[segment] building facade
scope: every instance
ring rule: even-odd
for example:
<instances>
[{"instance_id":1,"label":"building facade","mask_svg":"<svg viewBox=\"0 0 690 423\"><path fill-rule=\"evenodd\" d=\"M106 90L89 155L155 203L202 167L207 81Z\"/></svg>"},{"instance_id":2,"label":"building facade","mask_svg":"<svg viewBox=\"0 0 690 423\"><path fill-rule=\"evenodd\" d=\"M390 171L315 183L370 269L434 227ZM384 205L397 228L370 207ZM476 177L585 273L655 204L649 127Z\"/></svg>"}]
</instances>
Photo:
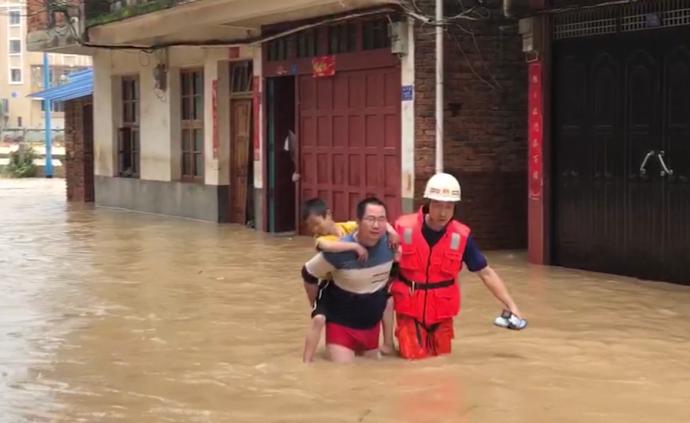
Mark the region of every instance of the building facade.
<instances>
[{"instance_id":1,"label":"building facade","mask_svg":"<svg viewBox=\"0 0 690 423\"><path fill-rule=\"evenodd\" d=\"M682 283L690 283L690 166L690 82L690 46L687 35L690 30L690 2L685 0L621 2L584 1L576 2L554 0L531 5L540 13L521 22L530 77L530 149L529 248L532 261Z\"/></svg>"},{"instance_id":2,"label":"building facade","mask_svg":"<svg viewBox=\"0 0 690 423\"><path fill-rule=\"evenodd\" d=\"M337 219L351 219L356 201L371 193L387 201L392 219L421 205L424 182L434 173L434 33L424 20L433 15L433 0L419 0L413 12L396 1L374 0L313 2L306 0L249 2L238 0L169 3L159 10L147 9L139 3L91 10L77 3L43 19L37 13L28 40L33 49L86 54L93 56L95 76L93 93L95 194L96 204L219 222L250 224L266 232L300 232L300 203L313 196L320 196L330 204ZM483 248L523 248L526 242L526 74L516 20L504 17L500 8L482 10L483 19L462 21L448 28L446 40L445 169L458 177L463 185L463 201L457 215L473 227ZM61 37L60 23L84 34L78 42ZM449 15L464 12L450 8L458 2L449 2Z\"/></svg>"},{"instance_id":3,"label":"building facade","mask_svg":"<svg viewBox=\"0 0 690 423\"><path fill-rule=\"evenodd\" d=\"M43 129L45 125L44 105L42 101L27 97L33 92L42 90L44 84L43 57L41 53L28 51L26 42L28 27L27 2L23 0L2 0L0 4L0 39L4 40L0 44L0 127L4 129L14 129L13 134L22 129ZM91 58L87 56L54 54L49 54L49 77L53 86L64 83L68 74L91 67ZM57 103L52 105L52 128L61 130L64 126L64 105Z\"/></svg>"}]
</instances>

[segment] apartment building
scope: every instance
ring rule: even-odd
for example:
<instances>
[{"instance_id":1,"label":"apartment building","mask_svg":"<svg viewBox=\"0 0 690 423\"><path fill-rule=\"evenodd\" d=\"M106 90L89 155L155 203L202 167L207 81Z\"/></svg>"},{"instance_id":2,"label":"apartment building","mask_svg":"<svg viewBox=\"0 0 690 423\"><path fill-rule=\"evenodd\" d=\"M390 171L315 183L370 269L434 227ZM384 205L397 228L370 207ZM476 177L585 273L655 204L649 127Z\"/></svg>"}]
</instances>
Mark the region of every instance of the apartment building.
<instances>
[{"instance_id":1,"label":"apartment building","mask_svg":"<svg viewBox=\"0 0 690 423\"><path fill-rule=\"evenodd\" d=\"M39 52L29 52L26 47L27 23L27 2L22 0L0 0L0 62L0 128L9 133L16 133L23 129L43 129L45 125L44 103L40 100L27 96L33 92L41 91L44 87L44 75L43 54ZM66 82L70 73L91 67L91 57L77 55L48 53L50 85L54 86ZM64 105L55 102L52 106L52 129L64 129Z\"/></svg>"}]
</instances>

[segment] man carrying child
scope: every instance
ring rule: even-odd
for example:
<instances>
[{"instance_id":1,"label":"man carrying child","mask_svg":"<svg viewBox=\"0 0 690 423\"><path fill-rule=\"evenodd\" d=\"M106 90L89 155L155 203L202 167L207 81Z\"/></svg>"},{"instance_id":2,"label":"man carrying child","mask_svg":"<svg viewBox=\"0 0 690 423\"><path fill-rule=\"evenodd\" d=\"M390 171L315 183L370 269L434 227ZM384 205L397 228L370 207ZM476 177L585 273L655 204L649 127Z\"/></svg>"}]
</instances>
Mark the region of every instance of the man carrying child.
<instances>
[{"instance_id":1,"label":"man carrying child","mask_svg":"<svg viewBox=\"0 0 690 423\"><path fill-rule=\"evenodd\" d=\"M305 344L304 361L311 361L319 339L321 329L325 323L327 349L331 360L338 362L350 362L359 354L369 357L380 357L379 338L381 324L384 319L384 343L383 352L393 352L393 327L391 306L388 290L390 272L395 256L387 231L392 231L388 223L385 204L376 198L366 198L357 205L357 229L347 235L346 231L355 229L353 224L335 224L325 208L305 207L305 221L315 235L345 236L338 240L317 238L317 249L322 250L303 266L302 275L309 300L314 305L313 318ZM319 281L332 279L326 288L319 289ZM311 205L320 205L316 200ZM387 318L383 313L388 309Z\"/></svg>"}]
</instances>

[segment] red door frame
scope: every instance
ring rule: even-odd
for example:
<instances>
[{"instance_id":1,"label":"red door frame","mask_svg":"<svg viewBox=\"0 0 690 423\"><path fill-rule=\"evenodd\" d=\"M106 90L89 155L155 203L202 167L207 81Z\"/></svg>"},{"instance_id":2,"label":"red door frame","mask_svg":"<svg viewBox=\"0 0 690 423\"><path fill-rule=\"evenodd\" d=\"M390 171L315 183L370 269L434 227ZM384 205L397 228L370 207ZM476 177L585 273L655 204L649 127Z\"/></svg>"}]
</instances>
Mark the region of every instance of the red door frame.
<instances>
[{"instance_id":1,"label":"red door frame","mask_svg":"<svg viewBox=\"0 0 690 423\"><path fill-rule=\"evenodd\" d=\"M313 74L313 57L301 58L292 58L280 61L268 61L268 44L262 44L262 61L261 98L265 98L266 79L272 77L291 75L295 76L295 133L299 141L300 138L299 128L300 116L300 95L299 76ZM336 61L336 72L341 71L366 70L370 69L394 67L401 71L399 58L391 53L389 48L362 51L362 31L358 30L356 34L356 44L357 48L355 52L339 54L335 55ZM261 106L263 110L264 121L261 129L263 134L262 148L264 159L262 169L264 184L266 191L262 199L264 215L264 230L268 231L268 161L266 156L268 143L266 138L268 123L266 119L266 107L263 100ZM300 188L295 190L295 215L296 219L295 228L301 234L300 201ZM326 31L320 31L318 37L318 44L319 52L328 52L328 40ZM297 158L301 155L300 145L298 141L296 148ZM368 19L362 19L353 21L360 23ZM402 203L402 191L400 191L400 200ZM296 172L300 171L298 163ZM294 55L294 50L288 53Z\"/></svg>"}]
</instances>

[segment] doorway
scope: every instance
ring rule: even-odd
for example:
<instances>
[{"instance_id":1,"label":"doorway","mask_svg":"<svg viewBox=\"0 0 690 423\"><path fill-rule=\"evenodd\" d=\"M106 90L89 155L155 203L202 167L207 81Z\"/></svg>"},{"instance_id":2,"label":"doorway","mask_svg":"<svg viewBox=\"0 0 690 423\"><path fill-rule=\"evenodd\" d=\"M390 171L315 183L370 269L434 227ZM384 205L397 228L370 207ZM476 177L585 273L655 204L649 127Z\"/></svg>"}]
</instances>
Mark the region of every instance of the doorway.
<instances>
[{"instance_id":1,"label":"doorway","mask_svg":"<svg viewBox=\"0 0 690 423\"><path fill-rule=\"evenodd\" d=\"M690 232L690 118L690 27L560 41L554 52L554 127L555 131L554 170L555 191L554 256L557 265L690 284L690 268L687 263Z\"/></svg>"},{"instance_id":2,"label":"doorway","mask_svg":"<svg viewBox=\"0 0 690 423\"><path fill-rule=\"evenodd\" d=\"M268 167L268 224L269 232L277 233L296 232L296 183L291 179L297 168L297 161L299 156L297 139L295 127L295 77L276 77L267 79Z\"/></svg>"},{"instance_id":3,"label":"doorway","mask_svg":"<svg viewBox=\"0 0 690 423\"><path fill-rule=\"evenodd\" d=\"M231 166L230 186L231 190L230 221L234 223L247 224L253 220L251 199L250 190L252 163L250 152L251 147L252 101L248 99L232 99L231 104L231 146L230 150Z\"/></svg>"},{"instance_id":4,"label":"doorway","mask_svg":"<svg viewBox=\"0 0 690 423\"><path fill-rule=\"evenodd\" d=\"M253 73L251 60L232 63L230 68L230 176L229 221L253 227L255 223L253 192L253 159L251 154L253 130L252 100L253 90Z\"/></svg>"},{"instance_id":5,"label":"doorway","mask_svg":"<svg viewBox=\"0 0 690 423\"><path fill-rule=\"evenodd\" d=\"M399 66L339 71L331 78L315 78L311 75L300 75L298 81L299 104L298 113L299 119L300 197L305 200L318 197L327 203L337 221L344 221L352 218L358 201L369 196L376 196L386 202L389 217L392 221L401 215L401 135L399 90L401 85L401 71Z\"/></svg>"}]
</instances>

